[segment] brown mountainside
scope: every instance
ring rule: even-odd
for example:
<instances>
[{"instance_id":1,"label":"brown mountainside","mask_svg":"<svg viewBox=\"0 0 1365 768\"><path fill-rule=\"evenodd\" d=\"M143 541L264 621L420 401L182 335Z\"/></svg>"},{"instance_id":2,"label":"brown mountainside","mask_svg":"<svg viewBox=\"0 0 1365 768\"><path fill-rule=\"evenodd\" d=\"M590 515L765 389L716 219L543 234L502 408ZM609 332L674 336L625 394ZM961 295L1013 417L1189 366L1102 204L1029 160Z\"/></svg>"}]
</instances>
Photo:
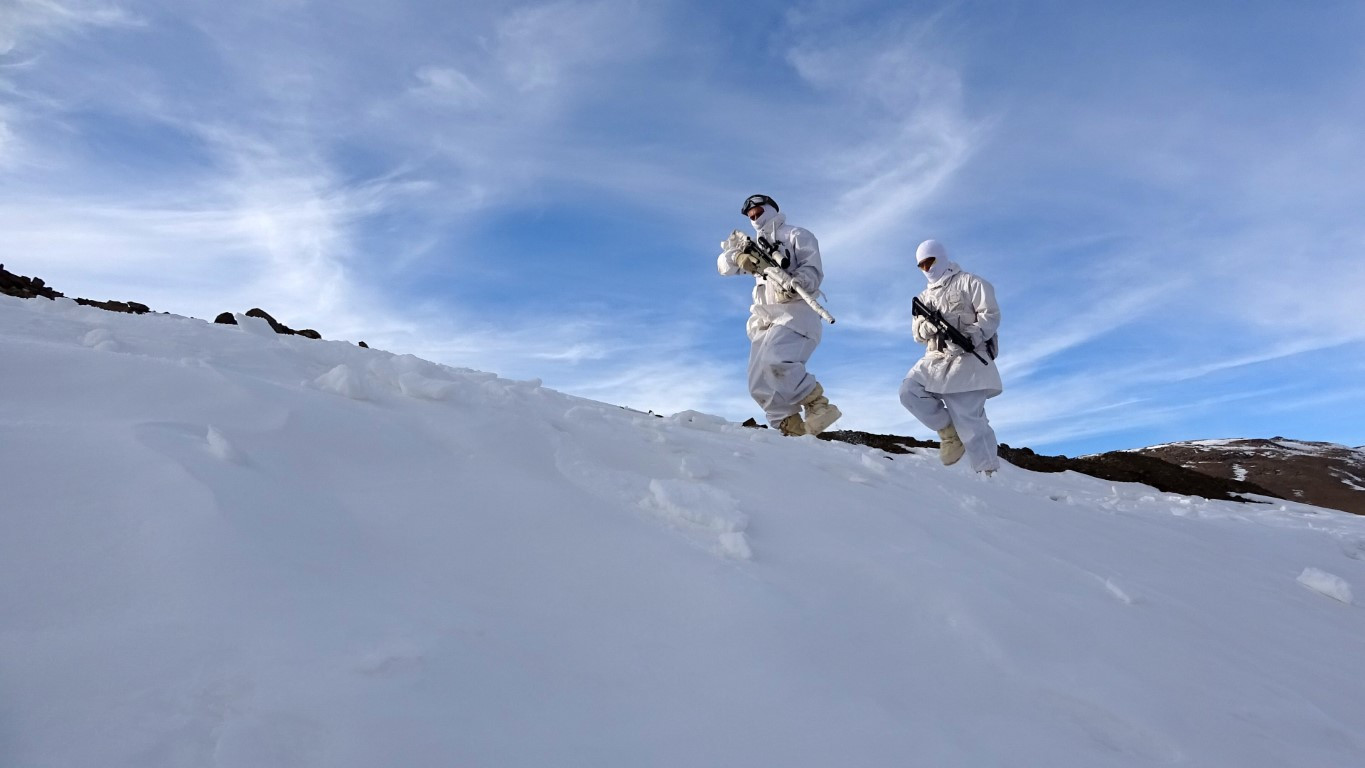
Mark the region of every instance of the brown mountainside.
<instances>
[{"instance_id":1,"label":"brown mountainside","mask_svg":"<svg viewBox=\"0 0 1365 768\"><path fill-rule=\"evenodd\" d=\"M1358 514L1365 514L1365 447L1354 448L1332 443L1298 441L1277 436L1269 439L1228 439L1181 442L1138 449L1133 453L1158 458L1214 478L1250 481L1273 491L1284 498Z\"/></svg>"},{"instance_id":2,"label":"brown mountainside","mask_svg":"<svg viewBox=\"0 0 1365 768\"><path fill-rule=\"evenodd\" d=\"M1001 458L1020 468L1041 472L1061 472L1069 470L1110 481L1142 483L1164 492L1222 500L1247 501L1247 495L1278 497L1283 495L1258 484L1251 478L1244 480L1212 476L1153 456L1118 451L1090 456L1075 457L1041 455L1028 448L1015 448L1002 443L998 448ZM939 443L908 437L843 430L823 433L819 437L823 439L876 447L893 454L904 454L917 447L937 448Z\"/></svg>"}]
</instances>

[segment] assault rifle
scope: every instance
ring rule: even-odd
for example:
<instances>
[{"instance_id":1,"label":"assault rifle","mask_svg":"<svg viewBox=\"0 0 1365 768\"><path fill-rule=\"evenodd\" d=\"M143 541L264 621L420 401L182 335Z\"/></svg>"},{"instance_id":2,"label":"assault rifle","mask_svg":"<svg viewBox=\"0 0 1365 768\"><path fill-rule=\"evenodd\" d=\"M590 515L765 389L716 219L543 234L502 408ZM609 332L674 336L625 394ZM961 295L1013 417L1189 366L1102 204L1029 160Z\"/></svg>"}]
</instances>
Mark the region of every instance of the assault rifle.
<instances>
[{"instance_id":1,"label":"assault rifle","mask_svg":"<svg viewBox=\"0 0 1365 768\"><path fill-rule=\"evenodd\" d=\"M916 295L912 302L912 315L923 317L936 327L941 335L946 335L950 341L973 355L984 364L989 365L989 362L976 352L975 346L969 338L944 318L939 310L930 309Z\"/></svg>"},{"instance_id":2,"label":"assault rifle","mask_svg":"<svg viewBox=\"0 0 1365 768\"><path fill-rule=\"evenodd\" d=\"M787 258L779 253L776 245L761 236L756 241L739 230L735 230L727 243L742 252L753 255L759 264L758 274L769 275L771 270L776 270L776 275L773 279L784 288L795 292L822 318L833 325L835 318L805 289L793 280L785 268Z\"/></svg>"}]
</instances>

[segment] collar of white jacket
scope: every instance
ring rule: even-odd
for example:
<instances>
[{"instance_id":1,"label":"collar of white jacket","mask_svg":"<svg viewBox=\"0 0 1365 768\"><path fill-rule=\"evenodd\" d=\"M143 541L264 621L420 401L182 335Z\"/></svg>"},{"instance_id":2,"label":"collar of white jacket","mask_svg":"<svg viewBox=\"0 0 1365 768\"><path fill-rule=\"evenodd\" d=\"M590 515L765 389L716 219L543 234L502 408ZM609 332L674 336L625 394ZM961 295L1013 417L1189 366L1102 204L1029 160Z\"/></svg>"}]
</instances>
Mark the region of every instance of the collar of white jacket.
<instances>
[{"instance_id":1,"label":"collar of white jacket","mask_svg":"<svg viewBox=\"0 0 1365 768\"><path fill-rule=\"evenodd\" d=\"M757 235L765 236L770 241L774 240L776 229L785 222L785 214L775 211L769 206L764 206L763 213L756 219L750 221Z\"/></svg>"}]
</instances>

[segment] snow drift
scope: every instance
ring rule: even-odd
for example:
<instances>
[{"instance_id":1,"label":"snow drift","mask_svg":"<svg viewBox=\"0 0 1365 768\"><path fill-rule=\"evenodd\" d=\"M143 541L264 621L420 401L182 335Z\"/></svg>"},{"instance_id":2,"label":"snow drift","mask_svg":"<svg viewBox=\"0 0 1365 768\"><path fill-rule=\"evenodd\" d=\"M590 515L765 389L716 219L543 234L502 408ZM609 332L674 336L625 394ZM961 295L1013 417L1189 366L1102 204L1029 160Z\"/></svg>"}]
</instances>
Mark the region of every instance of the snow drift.
<instances>
[{"instance_id":1,"label":"snow drift","mask_svg":"<svg viewBox=\"0 0 1365 768\"><path fill-rule=\"evenodd\" d=\"M1175 496L1069 473L1045 476L1008 467L989 481L939 463L931 450L894 458L875 449L750 430L698 412L660 418L561 394L541 386L337 342L278 336L253 317L233 327L166 315L122 316L58 300L0 298L0 765L27 766L892 766L1345 766L1365 764L1364 615L1350 595L1365 583L1365 519L1296 503L1240 504Z\"/></svg>"}]
</instances>

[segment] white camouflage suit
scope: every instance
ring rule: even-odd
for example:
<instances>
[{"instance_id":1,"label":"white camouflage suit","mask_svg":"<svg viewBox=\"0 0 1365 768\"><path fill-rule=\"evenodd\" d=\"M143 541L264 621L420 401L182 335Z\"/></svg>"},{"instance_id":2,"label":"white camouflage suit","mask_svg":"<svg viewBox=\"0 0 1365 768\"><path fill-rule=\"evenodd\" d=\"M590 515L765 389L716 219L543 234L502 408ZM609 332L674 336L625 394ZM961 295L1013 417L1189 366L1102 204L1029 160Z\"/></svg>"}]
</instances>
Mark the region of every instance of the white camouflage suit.
<instances>
[{"instance_id":1,"label":"white camouflage suit","mask_svg":"<svg viewBox=\"0 0 1365 768\"><path fill-rule=\"evenodd\" d=\"M991 352L998 352L997 330L1000 322L1000 312L992 285L978 276L962 271L957 264L947 259L940 246L942 257L937 259L928 275L930 283L918 298L930 308L939 310L945 319L964 333L987 364L939 335L933 324L920 317L914 317L912 330L915 341L926 344L924 356L911 368L901 385L899 395L901 403L929 429L939 431L953 424L962 440L972 467L976 471L996 471L999 467L996 436L985 414L985 401L1003 392L1003 384Z\"/></svg>"},{"instance_id":2,"label":"white camouflage suit","mask_svg":"<svg viewBox=\"0 0 1365 768\"><path fill-rule=\"evenodd\" d=\"M806 371L806 364L822 337L822 319L795 292L787 292L764 275L755 275L751 313L746 329L751 345L748 370L749 391L756 402L764 411L770 425L776 428L786 417L800 412L802 401L811 395L817 385L817 380ZM787 225L783 214L768 208L754 223L756 234L779 246L789 256L787 271L795 282L812 295L818 295L823 276L819 245L814 235L805 229ZM727 276L741 274L735 251L725 250L718 259L718 273Z\"/></svg>"}]
</instances>

